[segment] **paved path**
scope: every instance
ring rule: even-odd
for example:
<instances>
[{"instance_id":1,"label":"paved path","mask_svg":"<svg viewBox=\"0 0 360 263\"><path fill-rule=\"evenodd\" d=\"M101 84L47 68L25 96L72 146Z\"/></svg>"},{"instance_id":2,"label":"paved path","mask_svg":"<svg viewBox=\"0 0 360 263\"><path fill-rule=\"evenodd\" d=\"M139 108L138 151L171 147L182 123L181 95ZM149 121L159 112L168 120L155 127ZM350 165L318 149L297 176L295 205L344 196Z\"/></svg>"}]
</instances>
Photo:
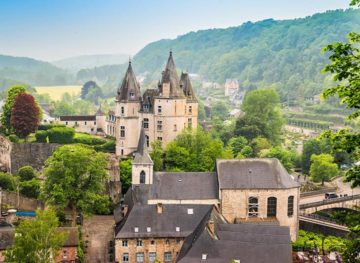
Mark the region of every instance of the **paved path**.
<instances>
[{"instance_id":1,"label":"paved path","mask_svg":"<svg viewBox=\"0 0 360 263\"><path fill-rule=\"evenodd\" d=\"M85 263L106 263L110 262L109 259L108 248L109 250L109 241L113 239L113 234L114 218L111 214L111 216L94 216L90 218L84 220L84 226L83 226L85 246L87 245L85 257Z\"/></svg>"}]
</instances>

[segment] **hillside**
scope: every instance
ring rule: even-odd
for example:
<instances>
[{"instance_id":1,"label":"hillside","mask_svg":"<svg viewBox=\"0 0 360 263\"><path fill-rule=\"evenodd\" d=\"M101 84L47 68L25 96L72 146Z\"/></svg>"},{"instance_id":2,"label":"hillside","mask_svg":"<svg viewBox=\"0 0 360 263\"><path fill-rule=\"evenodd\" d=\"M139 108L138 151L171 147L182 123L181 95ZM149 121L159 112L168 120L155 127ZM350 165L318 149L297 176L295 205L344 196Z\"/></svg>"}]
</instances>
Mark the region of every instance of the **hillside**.
<instances>
[{"instance_id":1,"label":"hillside","mask_svg":"<svg viewBox=\"0 0 360 263\"><path fill-rule=\"evenodd\" d=\"M326 56L321 51L322 47L331 42L345 40L345 36L351 31L360 31L360 10L335 10L299 19L278 21L270 19L254 23L248 22L240 26L223 29L214 29L191 32L172 40L162 40L149 44L134 57L134 70L138 73L149 71L151 79L157 79L168 55L168 50L173 49L178 68L203 75L206 79L223 83L226 78L238 78L243 88L253 84L259 87L277 87L283 99L295 99L320 93L327 86L332 85L329 77L320 72L327 60Z\"/></svg>"},{"instance_id":2,"label":"hillside","mask_svg":"<svg viewBox=\"0 0 360 263\"><path fill-rule=\"evenodd\" d=\"M66 69L75 72L82 69L98 67L106 65L120 64L125 62L129 59L129 55L123 54L106 54L104 55L88 55L72 57L60 60L50 62L60 68Z\"/></svg>"},{"instance_id":3,"label":"hillside","mask_svg":"<svg viewBox=\"0 0 360 263\"><path fill-rule=\"evenodd\" d=\"M31 58L0 55L0 83L4 84L0 86L0 90L6 89L5 83L19 83L23 82L32 85L44 85L65 84L70 81L71 81L73 77L65 71L56 67L50 63L37 60Z\"/></svg>"}]
</instances>

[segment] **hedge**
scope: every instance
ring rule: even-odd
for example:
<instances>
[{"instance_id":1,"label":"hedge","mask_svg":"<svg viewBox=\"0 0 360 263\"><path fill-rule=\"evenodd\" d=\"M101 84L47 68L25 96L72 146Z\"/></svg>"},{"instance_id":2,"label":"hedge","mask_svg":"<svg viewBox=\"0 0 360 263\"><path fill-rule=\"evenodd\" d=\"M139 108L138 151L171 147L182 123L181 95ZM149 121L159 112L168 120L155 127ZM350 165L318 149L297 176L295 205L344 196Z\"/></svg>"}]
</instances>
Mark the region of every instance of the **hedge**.
<instances>
[{"instance_id":1,"label":"hedge","mask_svg":"<svg viewBox=\"0 0 360 263\"><path fill-rule=\"evenodd\" d=\"M19 138L14 134L10 134L12 135L8 135L10 136L8 137L11 142L15 143L19 142Z\"/></svg>"},{"instance_id":2,"label":"hedge","mask_svg":"<svg viewBox=\"0 0 360 263\"><path fill-rule=\"evenodd\" d=\"M66 144L73 143L74 135L75 135L75 131L73 128L61 127L56 127L49 130L48 129L48 134L49 142L52 143Z\"/></svg>"},{"instance_id":3,"label":"hedge","mask_svg":"<svg viewBox=\"0 0 360 263\"><path fill-rule=\"evenodd\" d=\"M47 142L48 132L45 130L38 130L35 134L36 142L42 143L46 143Z\"/></svg>"},{"instance_id":4,"label":"hedge","mask_svg":"<svg viewBox=\"0 0 360 263\"><path fill-rule=\"evenodd\" d=\"M97 145L95 146L95 150L105 152L112 153L116 152L115 151L116 144L114 140L113 140L106 142L107 143L101 145Z\"/></svg>"},{"instance_id":5,"label":"hedge","mask_svg":"<svg viewBox=\"0 0 360 263\"><path fill-rule=\"evenodd\" d=\"M53 124L45 124L39 125L38 130L45 130L45 131L49 130L53 128L66 127L66 125L57 123Z\"/></svg>"},{"instance_id":6,"label":"hedge","mask_svg":"<svg viewBox=\"0 0 360 263\"><path fill-rule=\"evenodd\" d=\"M89 145L101 145L106 143L107 141L104 139L99 138L86 134L76 133L73 142L76 143L77 143Z\"/></svg>"}]
</instances>

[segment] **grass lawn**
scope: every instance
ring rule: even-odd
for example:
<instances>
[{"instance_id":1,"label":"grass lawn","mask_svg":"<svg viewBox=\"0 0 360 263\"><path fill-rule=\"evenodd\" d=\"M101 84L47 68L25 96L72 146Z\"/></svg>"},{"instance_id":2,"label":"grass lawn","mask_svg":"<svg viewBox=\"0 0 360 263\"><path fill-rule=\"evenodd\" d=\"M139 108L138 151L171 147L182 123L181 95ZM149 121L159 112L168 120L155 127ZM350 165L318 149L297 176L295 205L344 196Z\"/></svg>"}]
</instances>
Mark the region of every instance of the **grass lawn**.
<instances>
[{"instance_id":1,"label":"grass lawn","mask_svg":"<svg viewBox=\"0 0 360 263\"><path fill-rule=\"evenodd\" d=\"M68 86L41 86L35 87L36 91L40 94L45 94L45 93L49 94L52 100L60 100L63 94L67 92L68 93L71 95L78 95L79 97L81 90L82 86L78 85L70 85Z\"/></svg>"}]
</instances>

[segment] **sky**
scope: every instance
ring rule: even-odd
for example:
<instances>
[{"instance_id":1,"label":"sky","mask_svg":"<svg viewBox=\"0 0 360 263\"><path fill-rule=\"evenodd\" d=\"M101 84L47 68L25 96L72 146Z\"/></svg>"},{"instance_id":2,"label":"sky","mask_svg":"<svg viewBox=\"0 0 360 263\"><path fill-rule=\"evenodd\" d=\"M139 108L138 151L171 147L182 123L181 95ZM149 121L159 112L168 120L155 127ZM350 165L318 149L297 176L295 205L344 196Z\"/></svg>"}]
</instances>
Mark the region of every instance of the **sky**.
<instances>
[{"instance_id":1,"label":"sky","mask_svg":"<svg viewBox=\"0 0 360 263\"><path fill-rule=\"evenodd\" d=\"M175 38L180 35L193 31L212 28L223 28L240 25L244 22L251 21L257 21L269 18L280 19L287 19L303 17L328 10L348 8L350 0L166 0L23 0L0 0L0 54L29 57L49 61L80 55L103 54L123 54L134 55L148 43L165 38Z\"/></svg>"}]
</instances>

